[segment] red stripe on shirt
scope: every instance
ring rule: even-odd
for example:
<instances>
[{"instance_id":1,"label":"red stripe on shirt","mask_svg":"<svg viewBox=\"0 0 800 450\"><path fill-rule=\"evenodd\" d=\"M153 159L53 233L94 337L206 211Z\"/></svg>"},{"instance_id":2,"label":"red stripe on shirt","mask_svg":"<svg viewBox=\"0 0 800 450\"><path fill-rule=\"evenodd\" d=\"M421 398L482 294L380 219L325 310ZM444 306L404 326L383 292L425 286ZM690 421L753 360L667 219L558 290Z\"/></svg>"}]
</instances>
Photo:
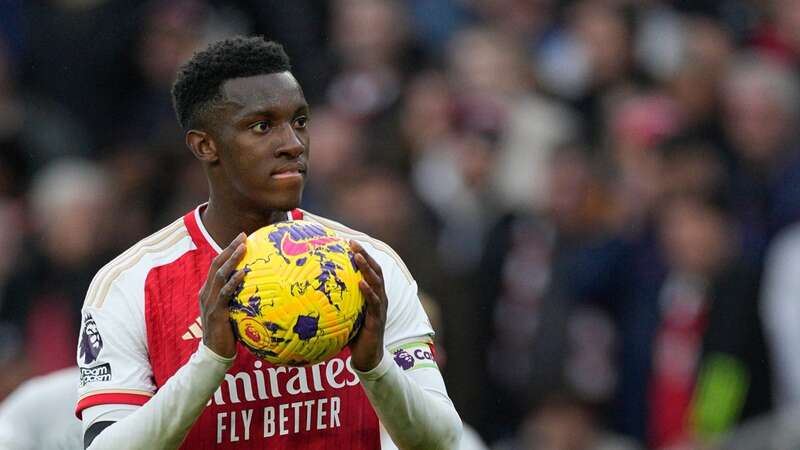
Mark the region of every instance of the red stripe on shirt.
<instances>
[{"instance_id":1,"label":"red stripe on shirt","mask_svg":"<svg viewBox=\"0 0 800 450\"><path fill-rule=\"evenodd\" d=\"M123 393L99 393L101 394L90 395L80 400L77 405L75 413L78 418L82 420L82 411L85 409L93 406L109 404L118 404L135 405L140 406L145 404L151 397L151 396L143 394Z\"/></svg>"}]
</instances>

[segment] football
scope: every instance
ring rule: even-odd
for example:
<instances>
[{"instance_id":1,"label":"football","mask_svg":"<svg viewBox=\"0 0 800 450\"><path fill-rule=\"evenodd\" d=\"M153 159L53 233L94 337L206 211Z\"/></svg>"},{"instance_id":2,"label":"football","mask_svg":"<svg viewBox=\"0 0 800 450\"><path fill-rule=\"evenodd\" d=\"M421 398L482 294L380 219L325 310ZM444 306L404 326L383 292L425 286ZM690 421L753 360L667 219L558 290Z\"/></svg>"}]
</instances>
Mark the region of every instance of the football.
<instances>
[{"instance_id":1,"label":"football","mask_svg":"<svg viewBox=\"0 0 800 450\"><path fill-rule=\"evenodd\" d=\"M357 332L364 318L365 302L358 284L362 277L354 261L354 255L347 242L328 228L313 222L299 220L277 223L260 229L247 237L245 254L237 269L247 271L244 281L238 288L231 304L230 315L238 339L258 358L277 365L298 366L313 364L323 361L339 353Z\"/></svg>"}]
</instances>

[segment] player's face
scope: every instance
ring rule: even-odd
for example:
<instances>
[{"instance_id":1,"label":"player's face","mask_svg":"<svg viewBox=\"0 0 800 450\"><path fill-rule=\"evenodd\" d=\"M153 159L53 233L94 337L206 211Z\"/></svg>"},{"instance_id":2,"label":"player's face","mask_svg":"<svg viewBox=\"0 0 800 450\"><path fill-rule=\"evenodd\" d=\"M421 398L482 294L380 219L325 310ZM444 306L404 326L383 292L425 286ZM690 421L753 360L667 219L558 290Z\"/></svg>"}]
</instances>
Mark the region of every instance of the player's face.
<instances>
[{"instance_id":1,"label":"player's face","mask_svg":"<svg viewBox=\"0 0 800 450\"><path fill-rule=\"evenodd\" d=\"M299 206L307 170L309 145L309 134L307 128L309 108L298 82L289 72L232 79L225 82L221 89L226 111L220 115L219 138L220 149L219 158L226 177L231 187L241 196L260 208L275 210L289 210Z\"/></svg>"}]
</instances>

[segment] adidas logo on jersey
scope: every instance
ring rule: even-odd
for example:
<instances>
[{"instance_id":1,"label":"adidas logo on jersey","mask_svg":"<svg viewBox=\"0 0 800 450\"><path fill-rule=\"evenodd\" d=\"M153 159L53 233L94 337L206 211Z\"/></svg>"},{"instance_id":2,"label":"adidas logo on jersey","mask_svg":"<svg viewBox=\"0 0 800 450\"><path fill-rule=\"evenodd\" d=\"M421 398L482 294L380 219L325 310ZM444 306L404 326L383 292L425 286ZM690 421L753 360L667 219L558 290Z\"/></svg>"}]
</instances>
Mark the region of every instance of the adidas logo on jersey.
<instances>
[{"instance_id":1,"label":"adidas logo on jersey","mask_svg":"<svg viewBox=\"0 0 800 450\"><path fill-rule=\"evenodd\" d=\"M182 335L182 340L188 340L201 339L203 335L201 320L202 319L198 316L196 320L189 327L188 331Z\"/></svg>"}]
</instances>

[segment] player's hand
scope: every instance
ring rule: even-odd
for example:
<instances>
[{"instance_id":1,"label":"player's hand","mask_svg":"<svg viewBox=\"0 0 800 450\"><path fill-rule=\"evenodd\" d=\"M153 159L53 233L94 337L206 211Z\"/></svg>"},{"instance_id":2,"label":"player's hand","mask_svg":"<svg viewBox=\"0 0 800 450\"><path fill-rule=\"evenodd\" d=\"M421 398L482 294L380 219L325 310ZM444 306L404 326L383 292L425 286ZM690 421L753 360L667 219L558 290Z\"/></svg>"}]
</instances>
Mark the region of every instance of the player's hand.
<instances>
[{"instance_id":1,"label":"player's hand","mask_svg":"<svg viewBox=\"0 0 800 450\"><path fill-rule=\"evenodd\" d=\"M211 350L223 357L230 358L236 355L236 340L232 328L229 316L229 306L237 287L243 282L246 272L242 270L236 271L235 269L245 253L245 233L240 233L221 253L214 258L210 266L206 282L199 293L199 298L203 331L203 342Z\"/></svg>"},{"instance_id":2,"label":"player's hand","mask_svg":"<svg viewBox=\"0 0 800 450\"><path fill-rule=\"evenodd\" d=\"M380 362L383 356L384 348L384 333L388 301L384 287L384 282L381 268L375 260L355 241L350 241L350 246L355 254L355 262L362 274L364 279L359 282L359 286L364 296L366 304L366 312L364 321L358 333L349 345L352 357L351 361L353 368L363 372L375 368Z\"/></svg>"}]
</instances>

